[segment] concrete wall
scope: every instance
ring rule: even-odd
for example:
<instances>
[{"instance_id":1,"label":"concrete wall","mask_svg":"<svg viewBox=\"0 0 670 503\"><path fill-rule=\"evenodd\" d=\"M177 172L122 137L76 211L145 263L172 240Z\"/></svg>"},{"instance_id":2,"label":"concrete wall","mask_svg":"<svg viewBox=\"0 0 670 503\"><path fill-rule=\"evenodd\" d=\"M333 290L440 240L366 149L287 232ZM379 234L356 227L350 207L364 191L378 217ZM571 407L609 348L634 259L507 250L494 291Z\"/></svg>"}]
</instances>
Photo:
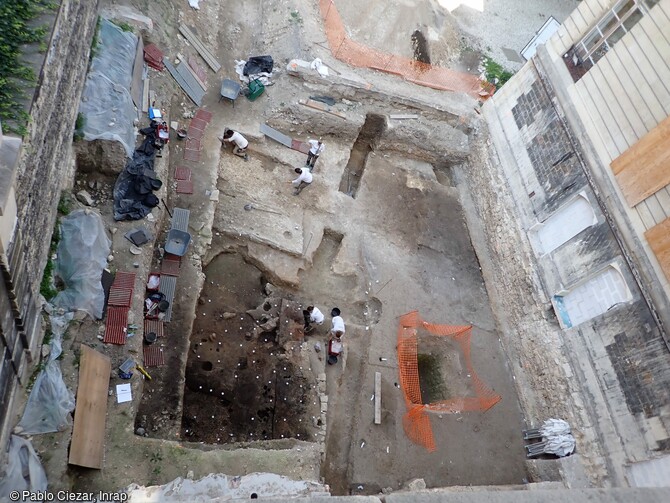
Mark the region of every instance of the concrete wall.
<instances>
[{"instance_id":1,"label":"concrete wall","mask_svg":"<svg viewBox=\"0 0 670 503\"><path fill-rule=\"evenodd\" d=\"M1 259L3 284L0 290L0 303L3 307L2 345L7 347L10 360L5 358L2 363L2 378L7 380L2 402L2 413L0 428L0 452L4 453L9 431L13 425L13 416L17 392L23 384L41 338L39 307L39 287L44 267L48 258L50 237L54 227L61 188L72 183L71 145L75 119L88 65L90 47L97 16L98 1L61 0L44 63L39 74L36 91L31 107L30 131L25 137L15 166L14 191L18 210L16 231L8 250L4 250Z\"/></svg>"}]
</instances>

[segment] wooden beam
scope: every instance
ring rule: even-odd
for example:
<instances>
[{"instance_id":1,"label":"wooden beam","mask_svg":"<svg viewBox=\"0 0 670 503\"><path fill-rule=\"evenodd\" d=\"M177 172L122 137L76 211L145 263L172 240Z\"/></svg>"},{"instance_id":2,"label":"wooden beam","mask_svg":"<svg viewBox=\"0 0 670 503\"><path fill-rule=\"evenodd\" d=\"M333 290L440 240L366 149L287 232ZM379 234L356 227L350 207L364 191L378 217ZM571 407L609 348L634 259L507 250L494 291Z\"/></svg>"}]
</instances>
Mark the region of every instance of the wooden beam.
<instances>
[{"instance_id":1,"label":"wooden beam","mask_svg":"<svg viewBox=\"0 0 670 503\"><path fill-rule=\"evenodd\" d=\"M110 358L81 343L80 350L80 365L79 380L76 398L76 405L72 438L70 450L69 464L98 469L102 469L105 438L105 426L108 397L108 390L111 368Z\"/></svg>"},{"instance_id":2,"label":"wooden beam","mask_svg":"<svg viewBox=\"0 0 670 503\"><path fill-rule=\"evenodd\" d=\"M396 120L411 119L418 119L418 115L416 114L390 114L390 119Z\"/></svg>"},{"instance_id":3,"label":"wooden beam","mask_svg":"<svg viewBox=\"0 0 670 503\"><path fill-rule=\"evenodd\" d=\"M374 424L381 424L381 372L375 372L375 391L374 395L375 397L375 401Z\"/></svg>"},{"instance_id":4,"label":"wooden beam","mask_svg":"<svg viewBox=\"0 0 670 503\"><path fill-rule=\"evenodd\" d=\"M306 99L300 99L299 103L310 108L334 115L342 119L346 119L346 115L340 112L334 110L329 106L323 103L313 100L309 99L305 100Z\"/></svg>"},{"instance_id":5,"label":"wooden beam","mask_svg":"<svg viewBox=\"0 0 670 503\"><path fill-rule=\"evenodd\" d=\"M635 206L670 183L670 134L670 117L668 117L627 150L611 163L611 168L630 207Z\"/></svg>"}]
</instances>

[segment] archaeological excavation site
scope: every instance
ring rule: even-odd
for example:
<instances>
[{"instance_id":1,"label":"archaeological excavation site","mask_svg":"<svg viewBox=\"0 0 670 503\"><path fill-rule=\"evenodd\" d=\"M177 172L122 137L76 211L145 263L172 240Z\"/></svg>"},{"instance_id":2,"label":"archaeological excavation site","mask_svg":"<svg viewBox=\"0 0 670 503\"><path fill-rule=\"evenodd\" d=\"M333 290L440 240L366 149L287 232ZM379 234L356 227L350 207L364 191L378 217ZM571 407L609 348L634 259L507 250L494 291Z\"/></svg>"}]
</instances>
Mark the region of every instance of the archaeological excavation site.
<instances>
[{"instance_id":1,"label":"archaeological excavation site","mask_svg":"<svg viewBox=\"0 0 670 503\"><path fill-rule=\"evenodd\" d=\"M481 500L529 501L667 501L670 466L670 352L665 328L669 307L663 241L668 191L659 159L630 151L662 152L668 112L640 95L636 74L618 78L641 114L633 120L622 98L608 113L620 128L621 142L601 109L618 90L599 81L618 71L615 60L646 49L669 55L670 0L538 0L532 7L513 0L304 1L290 0L246 1L236 7L212 0L30 1L26 11L10 14L31 37L22 49L35 75L23 97L29 121L19 111L2 115L0 241L3 365L0 499L130 501L333 500L387 503ZM661 56L640 69L649 83L670 73ZM670 90L650 85L653 95L667 106ZM626 54L610 32L619 26Z\"/></svg>"}]
</instances>

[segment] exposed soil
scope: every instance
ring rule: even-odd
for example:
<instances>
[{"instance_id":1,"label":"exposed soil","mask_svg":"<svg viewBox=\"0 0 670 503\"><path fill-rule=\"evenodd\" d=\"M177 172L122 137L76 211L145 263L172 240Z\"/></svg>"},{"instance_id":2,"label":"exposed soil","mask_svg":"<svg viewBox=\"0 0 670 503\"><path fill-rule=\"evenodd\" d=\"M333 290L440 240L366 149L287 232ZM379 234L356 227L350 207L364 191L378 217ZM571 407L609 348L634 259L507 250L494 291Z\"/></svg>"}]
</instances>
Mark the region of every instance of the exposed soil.
<instances>
[{"instance_id":1,"label":"exposed soil","mask_svg":"<svg viewBox=\"0 0 670 503\"><path fill-rule=\"evenodd\" d=\"M206 283L198 302L196 319L191 336L191 345L186 373L182 435L190 440L214 444L285 438L309 439L313 434L313 417L318 398L311 368L299 365L300 359L292 357L278 342L277 329L252 337L252 333L259 323L246 312L261 304L266 311L280 307L281 298L277 297L263 301L261 271L247 263L239 253L223 253L215 257L205 269Z\"/></svg>"},{"instance_id":2,"label":"exposed soil","mask_svg":"<svg viewBox=\"0 0 670 503\"><path fill-rule=\"evenodd\" d=\"M154 20L155 28L144 40L157 43L171 60L180 51L191 57L196 51L176 35L178 22L191 26L224 67L216 77L208 71L210 87L202 107L214 114L203 141L202 159L193 167L194 195L175 195L170 179L176 166L184 164L182 145L175 141L169 144L169 165L164 168L169 207L190 208L195 247L188 252L177 288L176 310L164 342L168 365L151 370L153 381L133 380L135 401L125 407L109 399L105 471L71 470L74 481L60 484L81 489L118 489L130 483L164 483L193 470L197 477L216 470L235 475L252 471L272 471L306 479L317 479L320 445L297 441L323 436L316 375L326 372L329 398L327 450L322 472L335 494L374 493L385 487L399 488L407 479L423 476L430 487L458 484L506 484L518 482L525 474L519 438L520 415L512 380L499 344L483 283L449 167L433 168L402 142L392 152L374 150L376 139L385 132L383 115L425 92L421 87L402 95L405 84L392 76L361 72L362 78L399 84L400 97L349 87L342 91L324 79L317 85L286 75L282 68L291 57L320 57L337 72L356 71L338 62L322 46L321 20L316 4L292 1L248 2L243 18L221 3L204 1L200 11L187 10L187 2L128 0L114 3L134 4ZM405 404L399 389L394 343L397 316L419 307L431 322L475 323L482 330L473 342L482 375L505 399L488 413L432 418L440 450L430 454L408 441L401 427ZM467 68L475 73L479 51L463 49L454 21L429 2L337 3L355 39L416 59L441 64L467 52ZM289 327L299 327L300 304L314 303L326 314L339 306L347 323L345 354L338 365L328 367L312 349L315 342L324 342L330 319L303 343L301 331L285 327L257 334L258 320L245 313L270 300ZM218 103L218 80L233 74L233 60L256 54L273 54L278 71L275 85L256 103L240 99L234 107ZM258 124L275 120L285 133L304 140L321 126L328 146L315 171L315 182L301 198L290 196L288 172L305 157L257 136ZM274 252L299 235L302 245L286 259L303 261L296 275L300 287L266 296L264 273L245 260L248 243L270 243ZM420 352L429 356L421 370L432 401L467 392L467 385L455 384L465 368L454 344L423 345ZM168 75L151 71L151 87L172 119L185 123L182 113L195 110ZM310 94L341 94L349 97L348 122L301 108L296 100ZM220 152L216 135L224 125L238 128L250 137L250 163ZM111 227L118 227L114 243L117 270L132 270L135 261L121 235L136 223L111 223L110 204L100 209ZM446 107L417 109L425 128L451 145L453 138L439 136L455 113ZM372 425L370 387L376 370L382 372L383 423ZM230 200L239 211L248 202L277 209L285 220L261 210L245 212L234 223L210 217L230 209ZM106 348L114 368L139 347L131 340L127 346ZM227 247L212 240L213 231L239 238L236 253L218 253ZM85 326L69 345L83 341L100 348L95 327ZM51 457L52 471L66 467L66 448ZM146 250L139 271L148 272L154 251ZM141 322L141 301L134 301L134 322ZM219 186L220 200L211 203L207 191ZM279 221L284 242L269 234ZM242 450L220 445L250 441ZM378 22L390 10L396 22ZM141 425L151 439L132 434ZM295 453L277 452L300 443ZM406 138L423 146L420 136ZM355 131L367 119L354 143ZM206 255L212 259L201 271ZM159 228L157 244L164 241ZM120 381L113 376L110 389Z\"/></svg>"},{"instance_id":3,"label":"exposed soil","mask_svg":"<svg viewBox=\"0 0 670 503\"><path fill-rule=\"evenodd\" d=\"M412 34L411 38L414 55L414 59L418 61L423 63L430 64L431 62L428 43L423 33L419 30L415 30Z\"/></svg>"},{"instance_id":4,"label":"exposed soil","mask_svg":"<svg viewBox=\"0 0 670 503\"><path fill-rule=\"evenodd\" d=\"M349 160L345 168L340 184L339 190L355 199L365 167L368 155L374 148L376 141L383 132L386 126L386 119L382 116L375 114L369 114L366 119L353 146Z\"/></svg>"}]
</instances>

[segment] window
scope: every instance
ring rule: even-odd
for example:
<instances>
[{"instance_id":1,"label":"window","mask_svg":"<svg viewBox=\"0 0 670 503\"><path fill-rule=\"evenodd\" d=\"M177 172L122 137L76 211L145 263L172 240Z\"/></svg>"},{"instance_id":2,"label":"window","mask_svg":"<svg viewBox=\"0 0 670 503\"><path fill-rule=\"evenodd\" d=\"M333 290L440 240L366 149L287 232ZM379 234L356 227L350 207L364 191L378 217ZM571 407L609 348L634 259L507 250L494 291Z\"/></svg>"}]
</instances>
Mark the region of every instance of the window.
<instances>
[{"instance_id":1,"label":"window","mask_svg":"<svg viewBox=\"0 0 670 503\"><path fill-rule=\"evenodd\" d=\"M575 83L591 68L627 33L640 21L659 0L619 0L603 17L593 29L564 55L564 60L573 77Z\"/></svg>"},{"instance_id":2,"label":"window","mask_svg":"<svg viewBox=\"0 0 670 503\"><path fill-rule=\"evenodd\" d=\"M597 223L597 219L590 203L588 199L584 193L580 193L578 196L557 211L541 224L537 226L538 247L542 253L546 254L551 252L570 240L583 230Z\"/></svg>"},{"instance_id":3,"label":"window","mask_svg":"<svg viewBox=\"0 0 670 503\"><path fill-rule=\"evenodd\" d=\"M616 266L610 265L603 271L574 287L570 291L555 295L552 299L553 304L561 325L565 328L570 328L592 319L610 310L619 304L629 302L632 298L624 277Z\"/></svg>"}]
</instances>

